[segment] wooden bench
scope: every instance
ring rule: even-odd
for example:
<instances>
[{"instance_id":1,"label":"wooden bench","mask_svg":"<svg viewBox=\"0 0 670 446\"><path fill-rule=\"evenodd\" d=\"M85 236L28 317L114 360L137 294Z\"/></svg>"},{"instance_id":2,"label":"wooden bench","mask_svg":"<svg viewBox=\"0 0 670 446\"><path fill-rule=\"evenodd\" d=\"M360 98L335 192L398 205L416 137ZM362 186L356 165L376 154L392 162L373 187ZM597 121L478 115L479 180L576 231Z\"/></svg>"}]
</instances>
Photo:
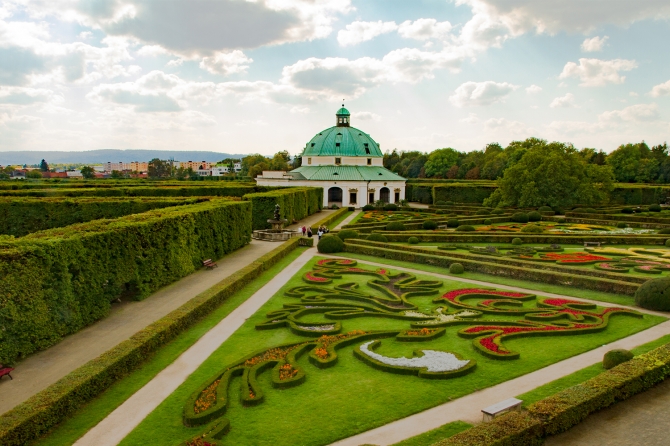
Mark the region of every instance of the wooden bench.
<instances>
[{"instance_id":1,"label":"wooden bench","mask_svg":"<svg viewBox=\"0 0 670 446\"><path fill-rule=\"evenodd\" d=\"M584 246L585 248L589 246L594 246L599 247L601 246L601 242L584 242Z\"/></svg>"},{"instance_id":2,"label":"wooden bench","mask_svg":"<svg viewBox=\"0 0 670 446\"><path fill-rule=\"evenodd\" d=\"M212 269L219 266L215 263L217 262L212 261L212 259L207 259L202 261L203 266L207 268L208 269Z\"/></svg>"},{"instance_id":3,"label":"wooden bench","mask_svg":"<svg viewBox=\"0 0 670 446\"><path fill-rule=\"evenodd\" d=\"M0 379L4 376L6 375L10 377L10 380L13 380L10 373L15 369L8 367L3 367L5 368L0 368Z\"/></svg>"},{"instance_id":4,"label":"wooden bench","mask_svg":"<svg viewBox=\"0 0 670 446\"><path fill-rule=\"evenodd\" d=\"M500 402L481 410L483 414L483 421L489 421L493 419L498 415L508 412L512 410L519 410L523 401L515 398L510 398Z\"/></svg>"}]
</instances>

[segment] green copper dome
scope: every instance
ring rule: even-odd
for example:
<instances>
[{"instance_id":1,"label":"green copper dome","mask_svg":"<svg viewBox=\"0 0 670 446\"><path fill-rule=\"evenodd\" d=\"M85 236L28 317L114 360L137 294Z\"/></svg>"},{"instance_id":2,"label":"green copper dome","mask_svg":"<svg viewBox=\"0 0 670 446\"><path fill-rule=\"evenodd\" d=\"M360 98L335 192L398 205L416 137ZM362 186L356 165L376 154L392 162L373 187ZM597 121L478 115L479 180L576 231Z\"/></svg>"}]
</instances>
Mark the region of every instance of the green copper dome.
<instances>
[{"instance_id":1,"label":"green copper dome","mask_svg":"<svg viewBox=\"0 0 670 446\"><path fill-rule=\"evenodd\" d=\"M336 115L344 115L349 116L350 114L350 113L346 108L342 107L336 113Z\"/></svg>"},{"instance_id":2,"label":"green copper dome","mask_svg":"<svg viewBox=\"0 0 670 446\"><path fill-rule=\"evenodd\" d=\"M313 137L304 149L302 156L342 156L351 157L355 156L366 157L382 157L383 155L378 145L369 135L358 129L346 126L335 126L322 131ZM346 109L342 109L347 113Z\"/></svg>"}]
</instances>

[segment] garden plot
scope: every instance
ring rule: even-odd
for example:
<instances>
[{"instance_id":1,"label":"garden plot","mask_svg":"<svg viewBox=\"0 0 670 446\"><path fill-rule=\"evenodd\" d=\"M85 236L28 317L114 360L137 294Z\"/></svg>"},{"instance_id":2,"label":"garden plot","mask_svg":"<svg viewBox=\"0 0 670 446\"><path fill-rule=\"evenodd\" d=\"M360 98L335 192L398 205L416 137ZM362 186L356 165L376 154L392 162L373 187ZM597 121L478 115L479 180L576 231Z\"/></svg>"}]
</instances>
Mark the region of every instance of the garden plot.
<instances>
[{"instance_id":1,"label":"garden plot","mask_svg":"<svg viewBox=\"0 0 670 446\"><path fill-rule=\"evenodd\" d=\"M191 377L132 432L121 444L251 444L260 445L327 444L523 374L634 333L665 320L624 308L603 308L566 299L544 299L531 294L501 291L496 289L464 287L461 283L357 264L352 260L336 260L316 257L295 276L210 357Z\"/></svg>"}]
</instances>

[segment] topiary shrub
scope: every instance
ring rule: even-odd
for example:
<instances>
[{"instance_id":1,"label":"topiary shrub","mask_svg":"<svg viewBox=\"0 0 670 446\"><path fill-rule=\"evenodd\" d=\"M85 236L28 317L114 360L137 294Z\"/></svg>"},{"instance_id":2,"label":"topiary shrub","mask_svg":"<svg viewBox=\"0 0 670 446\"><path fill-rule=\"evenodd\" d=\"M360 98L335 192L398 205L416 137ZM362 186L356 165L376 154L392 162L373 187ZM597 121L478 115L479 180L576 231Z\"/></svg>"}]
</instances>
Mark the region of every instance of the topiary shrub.
<instances>
[{"instance_id":1,"label":"topiary shrub","mask_svg":"<svg viewBox=\"0 0 670 446\"><path fill-rule=\"evenodd\" d=\"M401 222L394 221L396 222L391 222L387 224L386 229L388 231L403 231L406 229L404 224Z\"/></svg>"},{"instance_id":2,"label":"topiary shrub","mask_svg":"<svg viewBox=\"0 0 670 446\"><path fill-rule=\"evenodd\" d=\"M616 227L619 228L626 228L627 226L627 224L623 222L617 222Z\"/></svg>"},{"instance_id":3,"label":"topiary shrub","mask_svg":"<svg viewBox=\"0 0 670 446\"><path fill-rule=\"evenodd\" d=\"M627 207L628 208L623 208L621 211L621 213L628 214L633 214L634 212L635 211L631 208Z\"/></svg>"},{"instance_id":4,"label":"topiary shrub","mask_svg":"<svg viewBox=\"0 0 670 446\"><path fill-rule=\"evenodd\" d=\"M528 213L528 221L532 222L541 221L542 217L540 213L536 211L531 211L533 212Z\"/></svg>"},{"instance_id":5,"label":"topiary shrub","mask_svg":"<svg viewBox=\"0 0 670 446\"><path fill-rule=\"evenodd\" d=\"M660 212L661 210L661 206L658 204L652 204L654 205L650 205L648 209L651 212Z\"/></svg>"},{"instance_id":6,"label":"topiary shrub","mask_svg":"<svg viewBox=\"0 0 670 446\"><path fill-rule=\"evenodd\" d=\"M317 249L319 253L335 253L343 251L344 247L344 243L342 239L337 236L331 235L325 235L319 240L317 245Z\"/></svg>"},{"instance_id":7,"label":"topiary shrub","mask_svg":"<svg viewBox=\"0 0 670 446\"><path fill-rule=\"evenodd\" d=\"M547 206L542 206L538 208L538 211L542 212L546 212L553 211L553 209L551 207Z\"/></svg>"},{"instance_id":8,"label":"topiary shrub","mask_svg":"<svg viewBox=\"0 0 670 446\"><path fill-rule=\"evenodd\" d=\"M446 214L446 211L442 210L438 210L434 213L439 214Z\"/></svg>"},{"instance_id":9,"label":"topiary shrub","mask_svg":"<svg viewBox=\"0 0 670 446\"><path fill-rule=\"evenodd\" d=\"M438 225L434 220L427 220L423 222L422 226L424 230L433 230L437 229Z\"/></svg>"},{"instance_id":10,"label":"topiary shrub","mask_svg":"<svg viewBox=\"0 0 670 446\"><path fill-rule=\"evenodd\" d=\"M669 239L665 241L665 245L666 247L670 247L670 239Z\"/></svg>"},{"instance_id":11,"label":"topiary shrub","mask_svg":"<svg viewBox=\"0 0 670 446\"><path fill-rule=\"evenodd\" d=\"M375 207L373 205L369 204L365 205L362 208L363 211L371 211L375 209Z\"/></svg>"},{"instance_id":12,"label":"topiary shrub","mask_svg":"<svg viewBox=\"0 0 670 446\"><path fill-rule=\"evenodd\" d=\"M493 222L489 219L485 219L484 222L485 225L491 225L492 223Z\"/></svg>"},{"instance_id":13,"label":"topiary shrub","mask_svg":"<svg viewBox=\"0 0 670 446\"><path fill-rule=\"evenodd\" d=\"M475 231L475 230L474 226L470 225L461 225L456 228L456 231L464 232L468 232Z\"/></svg>"},{"instance_id":14,"label":"topiary shrub","mask_svg":"<svg viewBox=\"0 0 670 446\"><path fill-rule=\"evenodd\" d=\"M457 219L449 219L447 222L447 227L450 228L455 228L459 226L459 220Z\"/></svg>"},{"instance_id":15,"label":"topiary shrub","mask_svg":"<svg viewBox=\"0 0 670 446\"><path fill-rule=\"evenodd\" d=\"M561 224L565 224L567 222L566 218L560 218L556 220L555 219L556 223Z\"/></svg>"},{"instance_id":16,"label":"topiary shrub","mask_svg":"<svg viewBox=\"0 0 670 446\"><path fill-rule=\"evenodd\" d=\"M652 279L645 282L635 291L635 301L637 305L648 310L663 311L670 311L670 276L657 279Z\"/></svg>"},{"instance_id":17,"label":"topiary shrub","mask_svg":"<svg viewBox=\"0 0 670 446\"><path fill-rule=\"evenodd\" d=\"M493 215L500 215L504 213L504 210L500 209L495 209L491 211L492 216Z\"/></svg>"},{"instance_id":18,"label":"topiary shrub","mask_svg":"<svg viewBox=\"0 0 670 446\"><path fill-rule=\"evenodd\" d=\"M542 227L538 225L532 224L531 225L523 226L525 227L521 228L520 232L525 233L531 233L535 234L542 233L543 231Z\"/></svg>"},{"instance_id":19,"label":"topiary shrub","mask_svg":"<svg viewBox=\"0 0 670 446\"><path fill-rule=\"evenodd\" d=\"M392 203L388 203L383 206L383 209L386 211L397 211L398 207L397 205Z\"/></svg>"},{"instance_id":20,"label":"topiary shrub","mask_svg":"<svg viewBox=\"0 0 670 446\"><path fill-rule=\"evenodd\" d=\"M452 274L461 274L464 272L464 268L462 264L458 263L452 263L449 267L449 272Z\"/></svg>"},{"instance_id":21,"label":"topiary shrub","mask_svg":"<svg viewBox=\"0 0 670 446\"><path fill-rule=\"evenodd\" d=\"M413 236L408 239L408 243L411 244L417 244L419 243L419 239L418 238Z\"/></svg>"},{"instance_id":22,"label":"topiary shrub","mask_svg":"<svg viewBox=\"0 0 670 446\"><path fill-rule=\"evenodd\" d=\"M664 228L659 230L658 229L658 234L670 234L670 228Z\"/></svg>"},{"instance_id":23,"label":"topiary shrub","mask_svg":"<svg viewBox=\"0 0 670 446\"><path fill-rule=\"evenodd\" d=\"M618 365L628 361L634 357L633 353L627 350L623 349L614 349L609 351L604 355L602 363L604 368L608 370Z\"/></svg>"},{"instance_id":24,"label":"topiary shrub","mask_svg":"<svg viewBox=\"0 0 670 446\"><path fill-rule=\"evenodd\" d=\"M365 239L367 240L377 242L381 242L385 243L389 241L388 240L383 234L377 233L372 233Z\"/></svg>"},{"instance_id":25,"label":"topiary shrub","mask_svg":"<svg viewBox=\"0 0 670 446\"><path fill-rule=\"evenodd\" d=\"M491 210L487 209L480 209L476 211L476 215L489 215L491 214Z\"/></svg>"},{"instance_id":26,"label":"topiary shrub","mask_svg":"<svg viewBox=\"0 0 670 446\"><path fill-rule=\"evenodd\" d=\"M528 223L529 219L528 214L519 212L512 215L511 220L518 223Z\"/></svg>"},{"instance_id":27,"label":"topiary shrub","mask_svg":"<svg viewBox=\"0 0 670 446\"><path fill-rule=\"evenodd\" d=\"M514 238L512 241L512 245L519 246L517 245L522 245L523 243L522 239L518 238Z\"/></svg>"},{"instance_id":28,"label":"topiary shrub","mask_svg":"<svg viewBox=\"0 0 670 446\"><path fill-rule=\"evenodd\" d=\"M593 208L577 208L579 209L575 209L575 212L582 213L597 213L597 211Z\"/></svg>"},{"instance_id":29,"label":"topiary shrub","mask_svg":"<svg viewBox=\"0 0 670 446\"><path fill-rule=\"evenodd\" d=\"M350 238L354 238L354 239L359 237L359 232L355 230L351 229L345 229L340 231L337 235L343 241Z\"/></svg>"},{"instance_id":30,"label":"topiary shrub","mask_svg":"<svg viewBox=\"0 0 670 446\"><path fill-rule=\"evenodd\" d=\"M447 202L445 201L438 201L434 204L438 206L446 206L447 204Z\"/></svg>"}]
</instances>

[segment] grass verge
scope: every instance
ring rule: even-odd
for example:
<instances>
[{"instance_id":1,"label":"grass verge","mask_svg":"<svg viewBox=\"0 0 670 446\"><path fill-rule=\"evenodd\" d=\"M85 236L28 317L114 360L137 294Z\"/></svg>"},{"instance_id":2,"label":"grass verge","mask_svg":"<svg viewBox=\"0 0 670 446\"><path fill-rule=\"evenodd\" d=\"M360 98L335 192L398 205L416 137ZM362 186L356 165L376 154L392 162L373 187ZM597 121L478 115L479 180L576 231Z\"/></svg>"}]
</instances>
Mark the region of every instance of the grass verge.
<instances>
[{"instance_id":1,"label":"grass verge","mask_svg":"<svg viewBox=\"0 0 670 446\"><path fill-rule=\"evenodd\" d=\"M413 437L392 445L393 446L429 446L440 440L448 438L473 426L468 423L460 421L448 423L435 429Z\"/></svg>"},{"instance_id":2,"label":"grass verge","mask_svg":"<svg viewBox=\"0 0 670 446\"><path fill-rule=\"evenodd\" d=\"M128 398L152 379L214 326L268 282L308 248L297 248L243 289L227 300L217 309L199 322L157 351L143 366L117 382L96 398L80 408L77 412L54 428L48 435L33 442L33 445L45 446L70 445L92 428L120 405Z\"/></svg>"}]
</instances>

